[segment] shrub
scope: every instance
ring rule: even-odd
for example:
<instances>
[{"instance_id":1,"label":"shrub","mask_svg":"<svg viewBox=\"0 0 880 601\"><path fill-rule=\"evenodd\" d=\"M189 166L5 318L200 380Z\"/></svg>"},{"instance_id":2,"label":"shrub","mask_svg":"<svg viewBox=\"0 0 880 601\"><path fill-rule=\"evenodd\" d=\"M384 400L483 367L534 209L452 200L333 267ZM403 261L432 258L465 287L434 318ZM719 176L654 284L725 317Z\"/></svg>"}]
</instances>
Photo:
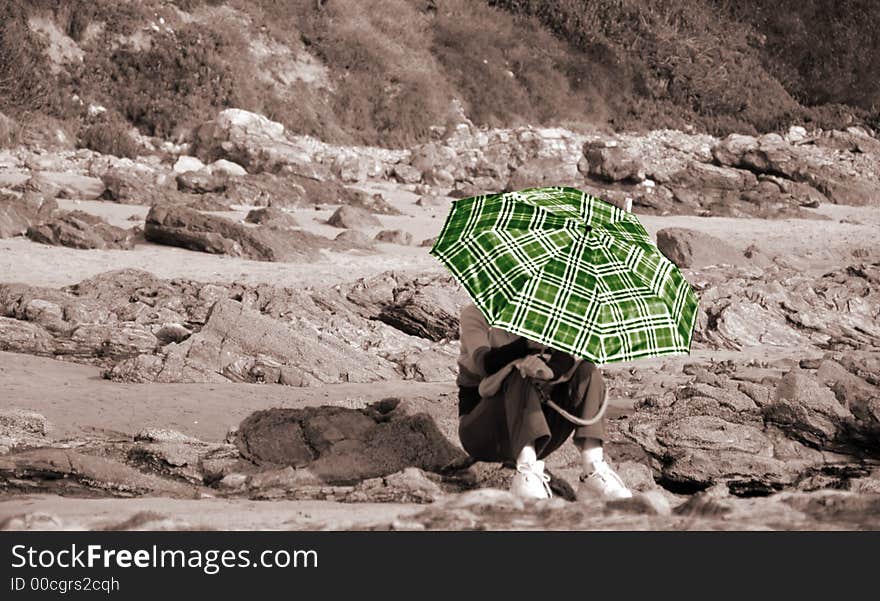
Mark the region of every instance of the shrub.
<instances>
[{"instance_id":1,"label":"shrub","mask_svg":"<svg viewBox=\"0 0 880 601\"><path fill-rule=\"evenodd\" d=\"M725 19L705 3L675 0L488 0L491 4L515 13L535 16L558 36L581 50L593 63L597 75L608 80L599 82L616 114L622 116L632 114L637 99L645 99L673 109L673 115L689 112L692 120L704 128L741 123L751 125L760 130L771 129L799 109L798 105L778 82L765 71L757 54L746 42L746 29Z\"/></svg>"},{"instance_id":2,"label":"shrub","mask_svg":"<svg viewBox=\"0 0 880 601\"><path fill-rule=\"evenodd\" d=\"M61 103L61 99L56 80L51 71L48 60L43 53L43 42L28 28L26 7L18 0L10 0L0 5L0 87L0 109L14 115L27 110L57 111Z\"/></svg>"},{"instance_id":3,"label":"shrub","mask_svg":"<svg viewBox=\"0 0 880 601\"><path fill-rule=\"evenodd\" d=\"M156 33L148 50L142 50L129 46L121 47L109 53L95 53L91 55L79 83L80 87L99 90L102 103L116 108L132 123L149 135L173 137L198 122L212 117L219 109L246 104L238 101L245 87L235 77L224 57L235 56L241 49L227 45L228 39L197 25L188 25L172 33Z\"/></svg>"},{"instance_id":4,"label":"shrub","mask_svg":"<svg viewBox=\"0 0 880 601\"><path fill-rule=\"evenodd\" d=\"M797 98L805 104L846 103L874 111L880 104L880 16L875 0L778 0L769 5L758 0L709 0L727 14L756 29L761 35L760 45L764 66Z\"/></svg>"},{"instance_id":5,"label":"shrub","mask_svg":"<svg viewBox=\"0 0 880 601\"><path fill-rule=\"evenodd\" d=\"M138 155L139 147L130 134L130 125L115 113L112 113L92 124L87 126L81 131L78 142L79 147L93 150L100 153L129 158L134 158Z\"/></svg>"}]
</instances>

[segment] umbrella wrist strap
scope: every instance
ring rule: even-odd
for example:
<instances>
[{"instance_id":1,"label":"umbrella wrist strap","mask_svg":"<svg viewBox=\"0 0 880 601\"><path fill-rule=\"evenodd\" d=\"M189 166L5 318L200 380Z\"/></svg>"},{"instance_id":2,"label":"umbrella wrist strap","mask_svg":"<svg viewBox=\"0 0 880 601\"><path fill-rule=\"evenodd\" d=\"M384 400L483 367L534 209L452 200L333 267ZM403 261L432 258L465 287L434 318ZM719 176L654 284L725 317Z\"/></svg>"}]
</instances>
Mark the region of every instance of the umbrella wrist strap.
<instances>
[{"instance_id":1,"label":"umbrella wrist strap","mask_svg":"<svg viewBox=\"0 0 880 601\"><path fill-rule=\"evenodd\" d=\"M601 404L594 417L589 418L582 418L575 416L561 407L552 400L546 396L545 392L539 385L534 385L538 393L542 403L547 405L561 415L567 420L579 426L590 426L595 424L602 420L606 411L608 398L607 389L604 392Z\"/></svg>"}]
</instances>

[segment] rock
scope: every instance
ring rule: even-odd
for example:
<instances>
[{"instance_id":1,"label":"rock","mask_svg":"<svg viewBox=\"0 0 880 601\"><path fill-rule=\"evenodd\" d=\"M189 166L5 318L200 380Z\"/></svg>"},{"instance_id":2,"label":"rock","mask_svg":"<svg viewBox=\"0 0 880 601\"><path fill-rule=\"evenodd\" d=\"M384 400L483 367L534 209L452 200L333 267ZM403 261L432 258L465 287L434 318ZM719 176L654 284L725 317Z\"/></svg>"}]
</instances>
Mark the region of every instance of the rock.
<instances>
[{"instance_id":1,"label":"rock","mask_svg":"<svg viewBox=\"0 0 880 601\"><path fill-rule=\"evenodd\" d=\"M427 503L432 503L443 497L444 493L438 484L431 479L424 471L415 467L408 467L398 472L382 477L364 480L357 484L351 492L345 496L345 502Z\"/></svg>"},{"instance_id":2,"label":"rock","mask_svg":"<svg viewBox=\"0 0 880 601\"><path fill-rule=\"evenodd\" d=\"M192 210L210 212L220 211L224 212L232 210L232 207L221 199L222 198L211 194L200 194L192 197L195 199L185 203L183 206Z\"/></svg>"},{"instance_id":3,"label":"rock","mask_svg":"<svg viewBox=\"0 0 880 601\"><path fill-rule=\"evenodd\" d=\"M162 355L149 354L123 361L115 365L108 375L112 379L128 381L203 382L221 382L226 381L276 383L300 386L307 386L322 382L368 382L392 378L398 376L393 365L374 355L369 355L336 336L322 334L317 328L328 329L327 323L316 320L317 307L307 298L288 299L281 295L274 301L276 306L298 317L293 323L278 320L230 299L219 300L213 305L207 322L202 329L179 344L165 347Z\"/></svg>"},{"instance_id":4,"label":"rock","mask_svg":"<svg viewBox=\"0 0 880 601\"><path fill-rule=\"evenodd\" d=\"M639 463L631 461L627 461L619 464L616 471L621 478L630 490L637 491L648 491L656 489L657 486L655 482L653 472L650 467L643 463Z\"/></svg>"},{"instance_id":5,"label":"rock","mask_svg":"<svg viewBox=\"0 0 880 601\"><path fill-rule=\"evenodd\" d=\"M681 268L695 268L724 263L734 265L746 263L744 256L734 248L719 238L700 232L683 228L665 228L657 232L657 245L660 251L671 261Z\"/></svg>"},{"instance_id":6,"label":"rock","mask_svg":"<svg viewBox=\"0 0 880 601\"><path fill-rule=\"evenodd\" d=\"M343 154L335 157L332 164L331 169L335 176L344 182L351 183L361 182L367 180L373 167L370 161L361 155L351 154Z\"/></svg>"},{"instance_id":7,"label":"rock","mask_svg":"<svg viewBox=\"0 0 880 601\"><path fill-rule=\"evenodd\" d=\"M149 170L130 169L119 167L109 169L102 174L101 178L105 188L102 198L125 204L150 205L161 203L180 203L184 202L182 194L178 191L173 179L162 174L158 174Z\"/></svg>"},{"instance_id":8,"label":"rock","mask_svg":"<svg viewBox=\"0 0 880 601\"><path fill-rule=\"evenodd\" d=\"M455 183L455 178L450 171L441 167L433 167L423 172L422 179L427 185L442 187L452 187Z\"/></svg>"},{"instance_id":9,"label":"rock","mask_svg":"<svg viewBox=\"0 0 880 601\"><path fill-rule=\"evenodd\" d=\"M173 171L177 174L182 174L188 172L196 172L205 168L205 164L200 159L191 156L181 155L174 164Z\"/></svg>"},{"instance_id":10,"label":"rock","mask_svg":"<svg viewBox=\"0 0 880 601\"><path fill-rule=\"evenodd\" d=\"M314 160L312 149L303 141L287 135L283 125L260 115L239 109L225 109L212 121L202 125L196 130L194 147L196 155L205 162L212 162L218 159L226 159L242 166L250 173L259 173L265 171L273 173L287 173L320 181L331 178L329 169Z\"/></svg>"},{"instance_id":11,"label":"rock","mask_svg":"<svg viewBox=\"0 0 880 601\"><path fill-rule=\"evenodd\" d=\"M12 449L17 449L40 446L44 446L47 442L46 437L51 427L47 419L41 414L31 411L13 408L2 408L0 412L0 454L8 453Z\"/></svg>"},{"instance_id":12,"label":"rock","mask_svg":"<svg viewBox=\"0 0 880 601\"><path fill-rule=\"evenodd\" d=\"M850 127L845 131L833 130L826 132L814 139L814 145L821 147L844 151L880 155L880 140L876 139L860 128L854 127Z\"/></svg>"},{"instance_id":13,"label":"rock","mask_svg":"<svg viewBox=\"0 0 880 601\"><path fill-rule=\"evenodd\" d=\"M145 238L152 242L217 254L240 256L255 260L280 261L316 260L320 255L320 248L329 246L330 240L302 231L283 231L268 227L248 227L221 217L203 214L188 208L164 205L154 205L147 216L144 231Z\"/></svg>"},{"instance_id":14,"label":"rock","mask_svg":"<svg viewBox=\"0 0 880 601\"><path fill-rule=\"evenodd\" d=\"M274 207L268 207L264 208L254 209L249 212L245 218L245 222L263 225L280 229L292 229L300 227L298 220L290 213Z\"/></svg>"},{"instance_id":15,"label":"rock","mask_svg":"<svg viewBox=\"0 0 880 601\"><path fill-rule=\"evenodd\" d=\"M554 186L579 186L583 180L583 176L579 174L576 165L553 158L535 158L519 166L511 172L505 190L510 191L515 191L533 187Z\"/></svg>"},{"instance_id":16,"label":"rock","mask_svg":"<svg viewBox=\"0 0 880 601\"><path fill-rule=\"evenodd\" d=\"M388 410L380 404L360 410L327 406L298 409L274 409L255 412L240 424L236 443L243 456L260 465L283 465L307 469L327 484L344 484L393 474L410 467L428 471L437 471L464 454L442 435L431 417L425 414L410 414L400 405ZM410 473L393 477L391 483L418 480Z\"/></svg>"},{"instance_id":17,"label":"rock","mask_svg":"<svg viewBox=\"0 0 880 601\"><path fill-rule=\"evenodd\" d=\"M203 484L203 476L200 468L201 460L208 450L207 446L201 443L193 443L178 441L172 442L139 442L127 451L126 458L128 463L151 473L183 481L195 485Z\"/></svg>"},{"instance_id":18,"label":"rock","mask_svg":"<svg viewBox=\"0 0 880 601\"><path fill-rule=\"evenodd\" d=\"M33 225L28 228L26 233L28 238L41 243L83 249L130 249L134 247L134 237L138 229L124 229L106 223L102 218L85 212L76 210L61 212L49 220L37 225Z\"/></svg>"},{"instance_id":19,"label":"rock","mask_svg":"<svg viewBox=\"0 0 880 601\"><path fill-rule=\"evenodd\" d=\"M777 387L774 401L763 408L765 418L783 429L793 437L811 446L819 448L830 448L837 438L838 434L852 414L839 403L830 389L822 385L808 372L795 368L785 375Z\"/></svg>"},{"instance_id":20,"label":"rock","mask_svg":"<svg viewBox=\"0 0 880 601\"><path fill-rule=\"evenodd\" d=\"M466 301L466 294L451 276L437 275L414 278L403 277L393 272L386 272L370 278L359 279L345 293L346 299L355 305L364 317L381 321L410 335L437 341L444 339L456 339L458 335L458 317L461 307Z\"/></svg>"},{"instance_id":21,"label":"rock","mask_svg":"<svg viewBox=\"0 0 880 601\"><path fill-rule=\"evenodd\" d=\"M40 222L49 219L58 206L56 200L46 199L41 196L31 194L20 197L0 193L0 238L8 238L25 234L29 226Z\"/></svg>"},{"instance_id":22,"label":"rock","mask_svg":"<svg viewBox=\"0 0 880 601\"><path fill-rule=\"evenodd\" d=\"M217 484L217 487L226 490L239 490L245 487L248 478L245 474L235 473L225 475Z\"/></svg>"},{"instance_id":23,"label":"rock","mask_svg":"<svg viewBox=\"0 0 880 601\"><path fill-rule=\"evenodd\" d=\"M740 165L743 155L756 149L758 145L758 140L752 136L737 134L731 134L718 142L712 149L712 154L715 160L721 165L731 167L736 167Z\"/></svg>"},{"instance_id":24,"label":"rock","mask_svg":"<svg viewBox=\"0 0 880 601\"><path fill-rule=\"evenodd\" d=\"M880 415L876 412L875 403L880 397L880 389L846 369L843 365L830 359L824 359L819 363L816 375L817 379L823 384L831 389L838 401L862 421L880 423Z\"/></svg>"},{"instance_id":25,"label":"rock","mask_svg":"<svg viewBox=\"0 0 880 601\"><path fill-rule=\"evenodd\" d=\"M224 173L220 171L212 173L204 169L199 171L189 171L179 174L176 179L179 191L196 194L217 193L224 192L227 186L228 176Z\"/></svg>"},{"instance_id":26,"label":"rock","mask_svg":"<svg viewBox=\"0 0 880 601\"><path fill-rule=\"evenodd\" d=\"M63 530L65 526L63 520L56 515L44 512L31 512L14 515L0 521L0 531L48 531Z\"/></svg>"},{"instance_id":27,"label":"rock","mask_svg":"<svg viewBox=\"0 0 880 601\"><path fill-rule=\"evenodd\" d=\"M375 214L394 215L401 215L400 211L395 208L379 193L372 194L358 190L348 188L348 197L345 201L348 206L363 209Z\"/></svg>"},{"instance_id":28,"label":"rock","mask_svg":"<svg viewBox=\"0 0 880 601\"><path fill-rule=\"evenodd\" d=\"M51 334L38 325L5 317L0 317L0 350L40 355L50 355L55 347L55 342Z\"/></svg>"},{"instance_id":29,"label":"rock","mask_svg":"<svg viewBox=\"0 0 880 601\"><path fill-rule=\"evenodd\" d=\"M871 283L880 271L875 267L855 268L851 266L821 276L809 275L798 272L776 272L775 281L759 280L727 270L711 283L697 284L700 289L700 313L708 320L696 328L696 338L726 348L763 345L823 345L832 340L838 340L853 348L868 344L880 334L874 325L876 319L864 303L875 302L876 290ZM835 302L835 309L829 309L828 298L840 299ZM848 302L844 299L864 298L864 302Z\"/></svg>"},{"instance_id":30,"label":"rock","mask_svg":"<svg viewBox=\"0 0 880 601\"><path fill-rule=\"evenodd\" d=\"M412 234L399 229L392 230L383 230L377 233L374 239L378 242L382 242L407 246L412 244Z\"/></svg>"},{"instance_id":31,"label":"rock","mask_svg":"<svg viewBox=\"0 0 880 601\"><path fill-rule=\"evenodd\" d=\"M322 197L311 194L301 183L308 180L291 176L283 177L268 173L260 173L226 180L226 187L220 198L224 203L231 204L255 206L272 206L278 208L290 208L308 206L318 201ZM331 194L332 190L321 190L320 194L327 195Z\"/></svg>"},{"instance_id":32,"label":"rock","mask_svg":"<svg viewBox=\"0 0 880 601\"><path fill-rule=\"evenodd\" d=\"M374 245L373 240L363 232L358 230L344 230L337 235L333 240L337 243L337 247L341 249L371 249Z\"/></svg>"},{"instance_id":33,"label":"rock","mask_svg":"<svg viewBox=\"0 0 880 601\"><path fill-rule=\"evenodd\" d=\"M456 150L446 145L433 142L414 147L411 151L410 164L414 169L421 173L425 173L430 171L435 175L441 172L449 173L449 167L458 159ZM426 183L433 183L428 181L426 178Z\"/></svg>"},{"instance_id":34,"label":"rock","mask_svg":"<svg viewBox=\"0 0 880 601\"><path fill-rule=\"evenodd\" d=\"M421 241L419 244L420 247L432 247L436 244L437 237L430 237L432 238L427 238Z\"/></svg>"},{"instance_id":35,"label":"rock","mask_svg":"<svg viewBox=\"0 0 880 601\"><path fill-rule=\"evenodd\" d=\"M206 167L211 174L217 174L224 175L228 178L244 177L248 174L244 167L231 161L224 159L218 159Z\"/></svg>"},{"instance_id":36,"label":"rock","mask_svg":"<svg viewBox=\"0 0 880 601\"><path fill-rule=\"evenodd\" d=\"M645 179L645 170L636 150L622 147L613 142L597 141L584 143L583 154L588 164L587 170L588 174L603 180L615 182L620 181L641 181Z\"/></svg>"},{"instance_id":37,"label":"rock","mask_svg":"<svg viewBox=\"0 0 880 601\"><path fill-rule=\"evenodd\" d=\"M813 183L830 201L836 204L859 206L873 206L880 203L880 196L874 183L850 178L846 179L838 177L820 174L810 177Z\"/></svg>"},{"instance_id":38,"label":"rock","mask_svg":"<svg viewBox=\"0 0 880 601\"><path fill-rule=\"evenodd\" d=\"M44 171L34 175L26 187L37 191L50 198L60 198L82 200L94 200L100 198L105 190L104 182L99 178L73 173Z\"/></svg>"},{"instance_id":39,"label":"rock","mask_svg":"<svg viewBox=\"0 0 880 601\"><path fill-rule=\"evenodd\" d=\"M388 273L378 277L310 291L275 286L215 285L181 279L164 280L139 270L118 270L99 275L62 290L0 283L0 350L68 358L102 366L110 379L137 382L267 382L306 387L321 382L367 382L404 378L424 380L448 379L455 362L453 345L429 342L455 336L462 293L450 276L436 274L414 277Z\"/></svg>"},{"instance_id":40,"label":"rock","mask_svg":"<svg viewBox=\"0 0 880 601\"><path fill-rule=\"evenodd\" d=\"M328 220L327 224L341 228L360 228L381 226L379 219L364 209L348 206L340 206Z\"/></svg>"},{"instance_id":41,"label":"rock","mask_svg":"<svg viewBox=\"0 0 880 601\"><path fill-rule=\"evenodd\" d=\"M742 412L757 409L756 403L747 395L736 389L719 387L695 382L680 388L676 392L676 398L681 399L687 399L697 397L703 397L718 401L719 405L728 408L733 411Z\"/></svg>"},{"instance_id":42,"label":"rock","mask_svg":"<svg viewBox=\"0 0 880 601\"><path fill-rule=\"evenodd\" d=\"M394 166L393 171L393 175L400 183L407 184L414 184L420 182L422 178L422 174L419 170L408 164L404 163L401 163Z\"/></svg>"},{"instance_id":43,"label":"rock","mask_svg":"<svg viewBox=\"0 0 880 601\"><path fill-rule=\"evenodd\" d=\"M757 173L780 175L790 179L803 179L811 166L809 160L799 154L777 134L765 134L756 139L750 136L743 136L736 134L731 134L719 142L713 149L713 156L722 165L747 169Z\"/></svg>"},{"instance_id":44,"label":"rock","mask_svg":"<svg viewBox=\"0 0 880 601\"><path fill-rule=\"evenodd\" d=\"M755 188L758 183L756 176L751 172L746 170L714 165L695 161L691 161L684 170L675 173L672 177L672 182L680 185L684 184L691 188L699 190L709 189L740 191Z\"/></svg>"},{"instance_id":45,"label":"rock","mask_svg":"<svg viewBox=\"0 0 880 601\"><path fill-rule=\"evenodd\" d=\"M139 431L134 438L136 441L140 441L158 443L177 443L206 444L200 440L175 430L165 428L147 427Z\"/></svg>"},{"instance_id":46,"label":"rock","mask_svg":"<svg viewBox=\"0 0 880 601\"><path fill-rule=\"evenodd\" d=\"M187 485L144 473L134 468L110 459L89 455L66 449L42 448L14 452L0 457L0 482L6 489L34 493L70 494L99 493L112 496L155 495L174 497L194 497L194 489Z\"/></svg>"},{"instance_id":47,"label":"rock","mask_svg":"<svg viewBox=\"0 0 880 601\"><path fill-rule=\"evenodd\" d=\"M807 137L807 130L801 126L791 125L788 130L784 137L785 141L789 143L797 143L804 142Z\"/></svg>"}]
</instances>

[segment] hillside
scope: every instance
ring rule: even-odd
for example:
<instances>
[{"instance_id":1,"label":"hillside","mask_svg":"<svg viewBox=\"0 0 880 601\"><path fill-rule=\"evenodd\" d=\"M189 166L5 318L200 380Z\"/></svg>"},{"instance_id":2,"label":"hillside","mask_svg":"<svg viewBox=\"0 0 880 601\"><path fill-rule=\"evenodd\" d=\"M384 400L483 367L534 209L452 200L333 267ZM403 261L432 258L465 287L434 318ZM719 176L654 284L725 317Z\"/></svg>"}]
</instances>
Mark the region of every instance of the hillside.
<instances>
[{"instance_id":1,"label":"hillside","mask_svg":"<svg viewBox=\"0 0 880 601\"><path fill-rule=\"evenodd\" d=\"M0 31L0 111L35 130L59 128L82 145L123 155L132 153L125 129L134 124L143 135L184 139L192 126L230 105L262 113L296 131L334 142L399 146L428 139L431 127L459 118L461 110L476 124L494 127L522 124L607 126L618 131L670 127L720 134L768 132L799 122L836 128L856 121L877 127L880 101L880 17L867 0L783 0L776 2L713 0L365 0L357 2L338 0L148 0L141 2L98 0L11 0L4 3ZM0 134L8 140L27 133L7 122Z\"/></svg>"}]
</instances>

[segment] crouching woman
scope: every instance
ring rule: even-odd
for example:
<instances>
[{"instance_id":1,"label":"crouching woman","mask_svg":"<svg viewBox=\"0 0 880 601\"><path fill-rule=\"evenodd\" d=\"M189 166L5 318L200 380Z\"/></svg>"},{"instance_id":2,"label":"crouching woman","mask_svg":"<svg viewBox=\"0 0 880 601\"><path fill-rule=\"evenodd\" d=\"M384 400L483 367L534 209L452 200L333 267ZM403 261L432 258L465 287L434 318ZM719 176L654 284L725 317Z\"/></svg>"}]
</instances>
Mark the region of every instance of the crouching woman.
<instances>
[{"instance_id":1,"label":"crouching woman","mask_svg":"<svg viewBox=\"0 0 880 601\"><path fill-rule=\"evenodd\" d=\"M585 421L593 421L603 403L606 392L602 375L595 365L557 350L552 350L502 329L491 327L475 305L469 304L463 308L460 318L460 335L461 351L458 361L459 411L459 437L464 450L476 460L492 462L515 462L517 470L511 485L511 492L527 501L550 498L549 478L544 472L543 459L559 448L571 435L582 459L583 472L580 478L580 491L610 499L631 497L631 493L603 456L603 442L607 438L604 416L590 425L577 425L542 401L542 397L548 398L565 411Z\"/></svg>"}]
</instances>

